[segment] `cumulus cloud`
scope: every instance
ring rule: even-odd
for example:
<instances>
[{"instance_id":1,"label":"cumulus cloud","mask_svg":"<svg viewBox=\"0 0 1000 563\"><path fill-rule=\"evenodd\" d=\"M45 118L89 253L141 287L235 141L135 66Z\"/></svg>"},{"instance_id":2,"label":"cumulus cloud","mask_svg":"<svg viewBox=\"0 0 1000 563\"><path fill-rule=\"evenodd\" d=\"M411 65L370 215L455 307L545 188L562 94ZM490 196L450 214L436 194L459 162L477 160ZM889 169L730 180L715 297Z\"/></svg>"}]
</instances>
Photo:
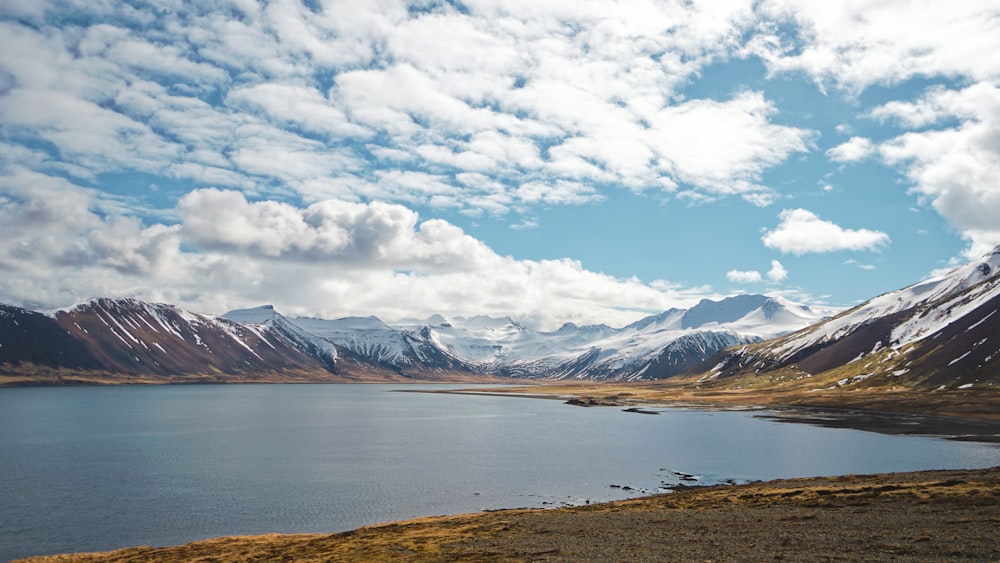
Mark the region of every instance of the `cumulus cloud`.
<instances>
[{"instance_id":1,"label":"cumulus cloud","mask_svg":"<svg viewBox=\"0 0 1000 563\"><path fill-rule=\"evenodd\" d=\"M345 263L357 267L374 267L425 271L438 269L453 270L481 269L497 262L500 258L479 241L465 234L457 227L439 219L432 219L418 224L418 214L404 206L379 202L367 204L328 200L300 209L288 204L274 201L248 202L241 192L202 188L185 195L177 206L183 225L183 234L188 242L202 248L249 254L264 257L322 261L329 264Z\"/></svg>"},{"instance_id":2,"label":"cumulus cloud","mask_svg":"<svg viewBox=\"0 0 1000 563\"><path fill-rule=\"evenodd\" d=\"M771 260L771 267L765 275L756 270L740 271L742 270L731 270L727 272L726 276L729 281L734 283L749 284L759 283L763 282L765 276L771 282L779 282L786 279L788 272L778 260Z\"/></svg>"},{"instance_id":3,"label":"cumulus cloud","mask_svg":"<svg viewBox=\"0 0 1000 563\"><path fill-rule=\"evenodd\" d=\"M913 130L878 143L857 136L825 152L830 161L848 163L875 156L904 172L919 200L929 203L969 240L971 254L1000 241L993 210L997 203L1000 60L982 54L1000 51L994 6L970 0L947 3L867 0L853 4L774 0L701 4L686 2L473 2L411 5L400 0L353 3L276 1L264 3L233 1L221 9L179 3L164 11L118 2L54 4L17 2L0 6L0 176L0 210L6 219L1 257L3 295L28 303L55 303L73 293L60 279L74 278L84 296L127 293L218 311L290 292L286 310L305 314L452 312L538 313L540 323L560 318L600 323L706 296L711 290L604 276L570 260L529 262L499 255L449 222L419 218L413 208L460 212L469 216L519 214L505 223L528 228L546 207L601 203L619 188L709 205L732 197L762 207L789 196L768 172L816 148L817 134L797 115L782 115L781 101L744 86L707 95L689 87L714 63L759 55L772 73L804 72L822 86L857 94L873 84L894 85L914 77L947 78L963 86L934 88L917 100L890 101L864 116ZM782 212L780 225L764 235L765 245L792 254L884 248L890 237L881 231L846 229L798 208ZM124 185L168 184L155 199L161 207L136 218L125 204L151 205L140 196L126 203L97 188L107 181ZM734 270L726 275L736 283L782 282L788 272L776 261L768 272Z\"/></svg>"},{"instance_id":4,"label":"cumulus cloud","mask_svg":"<svg viewBox=\"0 0 1000 563\"><path fill-rule=\"evenodd\" d=\"M959 90L933 88L917 101L911 103L893 102L877 108L873 113L883 119L896 119L905 125L915 127L946 123L950 120L958 120L959 124L904 133L879 145L879 153L887 163L901 167L913 186L913 191L930 202L939 213L961 232L970 243L965 256L976 259L1000 243L1000 227L995 212L1000 208L1000 185L996 180L1000 167L1000 88L993 84L978 83Z\"/></svg>"},{"instance_id":5,"label":"cumulus cloud","mask_svg":"<svg viewBox=\"0 0 1000 563\"><path fill-rule=\"evenodd\" d=\"M881 121L893 121L907 128L930 130L909 132L875 146L857 137L827 152L835 162L853 162L877 153L885 162L898 167L914 185L913 192L928 202L970 243L964 254L973 259L1000 242L1000 231L988 211L998 208L996 171L1000 165L996 140L999 130L997 85L1000 80L1000 58L983 55L1000 51L1000 34L996 33L997 7L994 3L967 0L945 3L931 1L869 0L847 4L801 0L768 0L757 5L759 32L750 39L744 52L760 55L773 73L806 71L821 87L836 86L856 95L873 85L896 85L917 77L965 87L935 86L918 100L892 100L870 112L870 116Z\"/></svg>"},{"instance_id":6,"label":"cumulus cloud","mask_svg":"<svg viewBox=\"0 0 1000 563\"><path fill-rule=\"evenodd\" d=\"M875 146L869 139L861 137L852 137L846 142L829 149L826 154L833 162L847 163L856 162L864 159L875 153Z\"/></svg>"},{"instance_id":7,"label":"cumulus cloud","mask_svg":"<svg viewBox=\"0 0 1000 563\"><path fill-rule=\"evenodd\" d=\"M0 287L5 302L40 309L63 307L93 296L132 297L173 303L202 312L222 313L230 309L272 303L285 313L332 317L377 314L389 319L442 313L448 316L480 314L511 315L540 328L554 329L564 322L624 324L674 306L691 306L703 297L718 298L708 287L686 287L659 279L648 283L587 270L578 260L522 260L500 255L454 225L436 218L422 221L412 209L396 204L324 200L302 208L273 200L250 201L238 190L198 189L179 200L176 211L180 224L144 223L120 211L118 203L104 201L100 193L57 178L23 170L6 170L0 177L0 265L5 271Z\"/></svg>"},{"instance_id":8,"label":"cumulus cloud","mask_svg":"<svg viewBox=\"0 0 1000 563\"><path fill-rule=\"evenodd\" d=\"M774 229L766 232L762 238L765 246L787 253L798 255L809 253L823 253L844 250L878 250L888 245L890 241L889 236L883 232L864 229L846 229L832 222L821 219L815 213L801 209L784 210L779 214L780 224ZM785 270L778 265L772 265L772 271L778 275Z\"/></svg>"},{"instance_id":9,"label":"cumulus cloud","mask_svg":"<svg viewBox=\"0 0 1000 563\"><path fill-rule=\"evenodd\" d=\"M784 280L787 278L788 272L778 260L771 260L771 267L766 275L769 280L773 282L779 282Z\"/></svg>"}]
</instances>

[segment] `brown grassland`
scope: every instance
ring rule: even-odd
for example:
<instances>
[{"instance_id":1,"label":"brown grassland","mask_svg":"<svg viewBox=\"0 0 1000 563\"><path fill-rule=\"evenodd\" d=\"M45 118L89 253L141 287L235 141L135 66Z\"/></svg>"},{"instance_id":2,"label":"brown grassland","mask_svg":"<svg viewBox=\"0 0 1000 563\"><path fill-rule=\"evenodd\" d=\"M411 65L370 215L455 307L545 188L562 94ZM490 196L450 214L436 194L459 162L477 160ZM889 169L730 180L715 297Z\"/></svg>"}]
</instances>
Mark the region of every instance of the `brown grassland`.
<instances>
[{"instance_id":1,"label":"brown grassland","mask_svg":"<svg viewBox=\"0 0 1000 563\"><path fill-rule=\"evenodd\" d=\"M139 547L104 553L63 555L30 559L35 562L146 561L239 562L264 561L719 561L1000 561L1000 467L986 470L938 471L843 477L793 479L743 485L684 489L674 493L603 504L546 510L513 510L420 519L365 527L349 532L330 534L274 535L218 538L167 548Z\"/></svg>"}]
</instances>

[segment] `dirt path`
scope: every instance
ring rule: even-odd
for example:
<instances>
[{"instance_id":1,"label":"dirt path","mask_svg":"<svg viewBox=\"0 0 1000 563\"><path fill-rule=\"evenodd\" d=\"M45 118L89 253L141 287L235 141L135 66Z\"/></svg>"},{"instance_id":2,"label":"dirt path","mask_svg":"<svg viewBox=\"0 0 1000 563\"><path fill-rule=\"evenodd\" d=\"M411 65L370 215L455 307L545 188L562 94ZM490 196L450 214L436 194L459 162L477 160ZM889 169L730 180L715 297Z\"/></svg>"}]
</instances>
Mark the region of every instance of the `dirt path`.
<instances>
[{"instance_id":1,"label":"dirt path","mask_svg":"<svg viewBox=\"0 0 1000 563\"><path fill-rule=\"evenodd\" d=\"M937 471L829 478L794 479L744 485L686 489L676 493L590 506L547 510L514 510L414 520L361 528L350 532L327 535L276 535L222 538L165 548L133 548L109 553L54 556L31 561L451 561L853 561L1000 561L1000 467L986 470Z\"/></svg>"}]
</instances>

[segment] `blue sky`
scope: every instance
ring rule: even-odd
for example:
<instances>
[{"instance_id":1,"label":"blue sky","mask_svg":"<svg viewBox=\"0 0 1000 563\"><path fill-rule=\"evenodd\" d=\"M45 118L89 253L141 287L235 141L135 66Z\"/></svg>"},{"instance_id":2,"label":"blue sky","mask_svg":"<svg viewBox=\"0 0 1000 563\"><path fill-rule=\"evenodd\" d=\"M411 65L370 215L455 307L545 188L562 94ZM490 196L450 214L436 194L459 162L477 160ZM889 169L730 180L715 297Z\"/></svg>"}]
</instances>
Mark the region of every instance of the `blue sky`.
<instances>
[{"instance_id":1,"label":"blue sky","mask_svg":"<svg viewBox=\"0 0 1000 563\"><path fill-rule=\"evenodd\" d=\"M543 329L568 321L619 325L662 310L738 293L768 293L811 305L846 306L920 280L1000 245L1000 80L1000 2L738 2L357 2L341 1L95 2L11 1L0 6L0 302L42 310L63 307L98 295L170 302L209 314L270 302L286 313L331 317L375 314L387 319L431 315L506 314Z\"/></svg>"}]
</instances>

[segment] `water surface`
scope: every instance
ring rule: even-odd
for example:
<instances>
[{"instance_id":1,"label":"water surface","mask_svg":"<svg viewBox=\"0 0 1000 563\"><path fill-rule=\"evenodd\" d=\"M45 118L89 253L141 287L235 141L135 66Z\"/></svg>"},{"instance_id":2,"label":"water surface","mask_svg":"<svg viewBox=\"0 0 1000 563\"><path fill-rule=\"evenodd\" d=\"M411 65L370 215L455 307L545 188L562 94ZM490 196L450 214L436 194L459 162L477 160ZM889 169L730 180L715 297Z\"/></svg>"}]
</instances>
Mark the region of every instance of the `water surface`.
<instances>
[{"instance_id":1,"label":"water surface","mask_svg":"<svg viewBox=\"0 0 1000 563\"><path fill-rule=\"evenodd\" d=\"M699 475L703 483L790 477L1000 465L1000 446L930 438L904 437L761 420L746 412L668 410L657 416L621 412L618 408L582 408L531 398L391 392L416 386L385 385L202 385L0 389L0 559L47 553L106 550L133 545L169 545L223 535L277 532L333 532L387 520L504 508L554 506L623 498L679 481L673 471Z\"/></svg>"}]
</instances>

